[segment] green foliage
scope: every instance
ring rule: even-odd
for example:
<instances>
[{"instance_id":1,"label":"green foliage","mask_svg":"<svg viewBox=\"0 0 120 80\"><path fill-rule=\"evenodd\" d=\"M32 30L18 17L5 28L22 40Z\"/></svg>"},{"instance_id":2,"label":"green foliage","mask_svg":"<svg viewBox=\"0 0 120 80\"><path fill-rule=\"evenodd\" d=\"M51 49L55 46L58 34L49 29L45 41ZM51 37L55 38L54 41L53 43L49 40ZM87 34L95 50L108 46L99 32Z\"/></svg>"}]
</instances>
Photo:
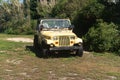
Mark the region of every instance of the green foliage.
<instances>
[{"instance_id":1,"label":"green foliage","mask_svg":"<svg viewBox=\"0 0 120 80\"><path fill-rule=\"evenodd\" d=\"M97 18L101 18L101 16L105 6L104 5L97 2L94 2L90 4L86 7L84 8L83 9L81 12L83 15L84 16L87 18L92 18L93 17Z\"/></svg>"},{"instance_id":2,"label":"green foliage","mask_svg":"<svg viewBox=\"0 0 120 80\"><path fill-rule=\"evenodd\" d=\"M14 27L14 29L17 25L17 27L21 26L21 25L24 21L24 17L22 7L21 9L22 5L17 1L19 0L13 0L15 1L12 0L8 1L12 3L11 4L7 2L2 2L1 4L0 11L1 9L0 19L1 17L0 24L1 22L0 26L1 25L3 29L6 29L10 27Z\"/></svg>"},{"instance_id":3,"label":"green foliage","mask_svg":"<svg viewBox=\"0 0 120 80\"><path fill-rule=\"evenodd\" d=\"M30 0L30 7L31 19L36 19L43 18L50 17L50 14L53 7L53 5L49 4L49 0L46 5L42 5L39 0Z\"/></svg>"},{"instance_id":4,"label":"green foliage","mask_svg":"<svg viewBox=\"0 0 120 80\"><path fill-rule=\"evenodd\" d=\"M64 10L66 3L67 5L68 0L60 0L58 4L56 4L52 11L51 16L54 17L59 17L63 15L64 15L65 18L66 16L66 14L64 14ZM62 13L63 13L63 14L62 15ZM60 14L61 14L61 15L60 16Z\"/></svg>"},{"instance_id":5,"label":"green foliage","mask_svg":"<svg viewBox=\"0 0 120 80\"><path fill-rule=\"evenodd\" d=\"M36 26L37 26L37 20L31 20L31 28L35 30Z\"/></svg>"},{"instance_id":6,"label":"green foliage","mask_svg":"<svg viewBox=\"0 0 120 80\"><path fill-rule=\"evenodd\" d=\"M111 51L116 53L116 54L120 55L120 41L119 34L118 37L117 35L113 41L114 41L113 48L112 46Z\"/></svg>"},{"instance_id":7,"label":"green foliage","mask_svg":"<svg viewBox=\"0 0 120 80\"><path fill-rule=\"evenodd\" d=\"M24 5L17 0L11 0L7 1L3 1L0 6L1 13L0 16L1 20L0 21L0 28L2 31L3 29L5 33L14 34L19 34L24 33L25 30L25 33L31 33L32 30L32 34L33 33L32 29L30 25L30 15L29 4L29 0L26 1L27 0L23 0L25 1L24 3Z\"/></svg>"},{"instance_id":8,"label":"green foliage","mask_svg":"<svg viewBox=\"0 0 120 80\"><path fill-rule=\"evenodd\" d=\"M120 1L116 3L111 3L105 2L102 0L103 1L99 0L101 4L102 3L105 7L105 9L104 9L102 17L104 21L108 22L112 22L117 25L118 25L118 29L119 28L118 30L120 31L120 25L119 27L120 23ZM107 1L108 0L106 0L106 1Z\"/></svg>"},{"instance_id":9,"label":"green foliage","mask_svg":"<svg viewBox=\"0 0 120 80\"><path fill-rule=\"evenodd\" d=\"M108 22L112 22L111 21L117 24L120 24L120 17L119 19L120 15L120 1L119 3L113 4L106 4L105 7L106 5L104 12L103 19Z\"/></svg>"},{"instance_id":10,"label":"green foliage","mask_svg":"<svg viewBox=\"0 0 120 80\"><path fill-rule=\"evenodd\" d=\"M73 23L74 23L76 27L75 26L75 30L74 30L77 35L82 36L80 35L85 35L88 31L90 27L94 25L96 23L96 19L102 18L100 17L102 16L104 9L104 5L101 4L95 1L93 2L92 2L81 10L80 10L76 16L77 17L74 17Z\"/></svg>"},{"instance_id":11,"label":"green foliage","mask_svg":"<svg viewBox=\"0 0 120 80\"><path fill-rule=\"evenodd\" d=\"M40 15L36 17L38 18L36 19L43 18L49 17L49 14L51 10L50 10L48 6L43 6L39 3L36 5L38 5L37 9L37 13Z\"/></svg>"},{"instance_id":12,"label":"green foliage","mask_svg":"<svg viewBox=\"0 0 120 80\"><path fill-rule=\"evenodd\" d=\"M55 6L52 11L51 15L53 16L51 17L64 18L70 18L75 26L74 32L79 36L86 34L91 26L95 23L96 23L96 19L101 18L102 14L103 14L102 12L104 11L104 7L106 7L102 4L97 2L99 1L95 0L91 0L93 1L89 0L85 1L86 0L60 0L60 2L56 5Z\"/></svg>"},{"instance_id":13,"label":"green foliage","mask_svg":"<svg viewBox=\"0 0 120 80\"><path fill-rule=\"evenodd\" d=\"M39 18L40 15L38 14L37 9L38 5L36 4L38 3L37 0L30 0L30 11L31 17L32 19L36 19Z\"/></svg>"},{"instance_id":14,"label":"green foliage","mask_svg":"<svg viewBox=\"0 0 120 80\"><path fill-rule=\"evenodd\" d=\"M91 1L89 0L88 1L82 0L60 0L57 5L56 4L52 11L51 15L52 17L63 18L70 18L72 21L73 19L82 8L87 4L89 4L87 3Z\"/></svg>"},{"instance_id":15,"label":"green foliage","mask_svg":"<svg viewBox=\"0 0 120 80\"><path fill-rule=\"evenodd\" d=\"M114 50L112 51L116 50L113 48L116 47L117 44L119 40L116 41L117 38L118 40L119 31L117 30L117 26L113 23L109 23L111 24L101 21L103 20L98 20L96 25L90 28L90 29L86 35L84 37L85 48L89 50L96 51L104 52L105 51L109 51Z\"/></svg>"}]
</instances>

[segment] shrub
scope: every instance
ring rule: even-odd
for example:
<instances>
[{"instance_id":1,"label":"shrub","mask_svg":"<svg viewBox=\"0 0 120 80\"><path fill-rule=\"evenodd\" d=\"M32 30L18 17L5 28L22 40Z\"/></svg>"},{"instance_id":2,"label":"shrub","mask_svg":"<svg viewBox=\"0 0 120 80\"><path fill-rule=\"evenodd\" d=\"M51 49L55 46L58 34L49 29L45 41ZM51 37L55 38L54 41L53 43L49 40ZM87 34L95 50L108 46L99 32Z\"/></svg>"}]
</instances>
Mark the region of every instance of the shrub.
<instances>
[{"instance_id":1,"label":"shrub","mask_svg":"<svg viewBox=\"0 0 120 80\"><path fill-rule=\"evenodd\" d=\"M90 28L88 32L84 37L85 48L88 50L90 50L99 52L110 51L114 51L116 48L113 48L117 45L117 49L118 47L119 49L119 45L118 44L120 40L118 40L119 31L117 30L117 26L113 23L109 23L103 22L103 21L99 19L97 22L97 24Z\"/></svg>"},{"instance_id":2,"label":"shrub","mask_svg":"<svg viewBox=\"0 0 120 80\"><path fill-rule=\"evenodd\" d=\"M114 40L113 43L114 41L113 48L112 46L111 51L116 53L116 54L120 55L120 39L118 35Z\"/></svg>"}]
</instances>

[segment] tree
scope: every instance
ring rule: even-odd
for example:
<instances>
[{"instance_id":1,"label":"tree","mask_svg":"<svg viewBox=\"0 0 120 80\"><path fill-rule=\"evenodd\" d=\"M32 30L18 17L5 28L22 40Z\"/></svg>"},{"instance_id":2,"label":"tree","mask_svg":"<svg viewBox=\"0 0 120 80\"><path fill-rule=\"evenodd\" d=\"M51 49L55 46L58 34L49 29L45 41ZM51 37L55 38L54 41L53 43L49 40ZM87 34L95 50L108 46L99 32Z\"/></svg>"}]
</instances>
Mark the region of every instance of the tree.
<instances>
[{"instance_id":1,"label":"tree","mask_svg":"<svg viewBox=\"0 0 120 80\"><path fill-rule=\"evenodd\" d=\"M78 36L82 36L86 34L91 26L93 26L96 22L96 20L102 18L103 13L105 6L101 4L96 1L94 2L92 2L85 7L81 9L83 10L80 10L74 19L73 23L74 23L76 27L75 28L74 30L75 32Z\"/></svg>"},{"instance_id":2,"label":"tree","mask_svg":"<svg viewBox=\"0 0 120 80\"><path fill-rule=\"evenodd\" d=\"M51 15L53 16L51 17L56 17L69 18L72 20L74 19L74 18L82 8L91 3L96 0L91 0L93 1L89 0L61 0L57 3L59 4L56 4L52 11Z\"/></svg>"},{"instance_id":3,"label":"tree","mask_svg":"<svg viewBox=\"0 0 120 80\"><path fill-rule=\"evenodd\" d=\"M60 0L60 2L56 5L55 6L52 11L51 15L53 16L51 17L64 18L70 18L75 26L74 31L78 36L84 35L86 32L87 34L87 32L91 26L95 23L97 18L100 18L104 9L104 5L103 5L97 2L99 1L95 0L85 0L87 1L83 0Z\"/></svg>"},{"instance_id":4,"label":"tree","mask_svg":"<svg viewBox=\"0 0 120 80\"><path fill-rule=\"evenodd\" d=\"M36 19L39 18L40 15L39 15L37 11L38 3L41 3L37 1L39 0L30 0L30 11L31 17L32 19Z\"/></svg>"},{"instance_id":5,"label":"tree","mask_svg":"<svg viewBox=\"0 0 120 80\"><path fill-rule=\"evenodd\" d=\"M120 2L119 2L115 4L113 3L109 4L111 3L103 4L106 6L104 12L103 19L108 22L112 22L111 21L115 23L120 24L120 18L119 20L120 14L120 9L119 11L120 7Z\"/></svg>"},{"instance_id":6,"label":"tree","mask_svg":"<svg viewBox=\"0 0 120 80\"><path fill-rule=\"evenodd\" d=\"M1 5L0 6L0 12L1 10L0 19L1 17L0 23L1 23L0 25L2 29L3 30L8 33L19 34L27 31L31 31L27 29L31 28L30 27L30 23L29 25L30 22L29 9L29 2L28 4L29 0L27 0L27 4L28 2L27 7L25 10L24 7L25 9L24 5L17 0L8 0L6 1L2 1Z\"/></svg>"},{"instance_id":7,"label":"tree","mask_svg":"<svg viewBox=\"0 0 120 80\"><path fill-rule=\"evenodd\" d=\"M103 15L102 16L103 20L110 23L111 22L113 22L119 26L120 26L120 17L119 19L120 15L120 1L118 0L98 0L99 2L100 3L104 5L105 7L104 12L103 10Z\"/></svg>"},{"instance_id":8,"label":"tree","mask_svg":"<svg viewBox=\"0 0 120 80\"><path fill-rule=\"evenodd\" d=\"M45 5L43 6L39 1L37 4L38 7L36 8L37 10L38 15L39 13L39 18L42 18L49 17L50 10L47 5L46 7Z\"/></svg>"},{"instance_id":9,"label":"tree","mask_svg":"<svg viewBox=\"0 0 120 80\"><path fill-rule=\"evenodd\" d=\"M30 0L24 0L24 10L25 18L28 24L28 28L30 25L31 20L29 19L31 19L30 10ZM26 27L27 27L27 26L26 25Z\"/></svg>"},{"instance_id":10,"label":"tree","mask_svg":"<svg viewBox=\"0 0 120 80\"><path fill-rule=\"evenodd\" d=\"M3 1L1 4L0 11L1 9L1 14L0 18L1 16L1 21L0 22L2 22L1 26L2 25L4 28L14 27L14 28L19 26L20 24L21 26L22 21L23 23L24 16L22 8L22 6L19 2L18 0L8 0L8 2ZM18 24L18 25L14 25L13 27L13 24ZM7 23L9 24L6 24Z\"/></svg>"},{"instance_id":11,"label":"tree","mask_svg":"<svg viewBox=\"0 0 120 80\"><path fill-rule=\"evenodd\" d=\"M37 19L41 18L50 17L51 9L52 11L53 6L49 4L49 0L46 1L48 1L46 5L44 5L39 1L41 0L30 0L30 4L31 16L32 19ZM57 1L58 0L56 0L56 1Z\"/></svg>"}]
</instances>

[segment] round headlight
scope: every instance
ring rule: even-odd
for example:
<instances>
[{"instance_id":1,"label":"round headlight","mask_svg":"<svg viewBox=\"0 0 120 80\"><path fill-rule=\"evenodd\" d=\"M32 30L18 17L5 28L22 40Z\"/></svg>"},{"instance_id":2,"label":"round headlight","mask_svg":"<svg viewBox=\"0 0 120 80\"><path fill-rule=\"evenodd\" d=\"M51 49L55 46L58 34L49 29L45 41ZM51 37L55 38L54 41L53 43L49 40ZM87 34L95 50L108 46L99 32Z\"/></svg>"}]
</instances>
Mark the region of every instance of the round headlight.
<instances>
[{"instance_id":1,"label":"round headlight","mask_svg":"<svg viewBox=\"0 0 120 80\"><path fill-rule=\"evenodd\" d=\"M58 40L58 37L54 36L53 39L54 40Z\"/></svg>"},{"instance_id":2,"label":"round headlight","mask_svg":"<svg viewBox=\"0 0 120 80\"><path fill-rule=\"evenodd\" d=\"M70 36L70 39L75 39L75 36Z\"/></svg>"},{"instance_id":3,"label":"round headlight","mask_svg":"<svg viewBox=\"0 0 120 80\"><path fill-rule=\"evenodd\" d=\"M54 43L53 45L51 42L50 47L54 47Z\"/></svg>"}]
</instances>

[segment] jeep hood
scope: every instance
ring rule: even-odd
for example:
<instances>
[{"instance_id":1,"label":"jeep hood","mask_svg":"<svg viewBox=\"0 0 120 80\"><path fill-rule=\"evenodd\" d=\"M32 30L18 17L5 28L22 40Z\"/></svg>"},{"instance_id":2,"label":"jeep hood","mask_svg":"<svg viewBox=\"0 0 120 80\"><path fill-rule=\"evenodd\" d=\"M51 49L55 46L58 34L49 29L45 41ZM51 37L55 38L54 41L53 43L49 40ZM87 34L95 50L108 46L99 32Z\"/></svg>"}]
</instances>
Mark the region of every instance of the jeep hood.
<instances>
[{"instance_id":1,"label":"jeep hood","mask_svg":"<svg viewBox=\"0 0 120 80\"><path fill-rule=\"evenodd\" d=\"M72 36L76 36L72 31L62 30L60 31L41 31L42 35L47 36L52 36L50 37L57 36L70 36L68 35Z\"/></svg>"}]
</instances>

